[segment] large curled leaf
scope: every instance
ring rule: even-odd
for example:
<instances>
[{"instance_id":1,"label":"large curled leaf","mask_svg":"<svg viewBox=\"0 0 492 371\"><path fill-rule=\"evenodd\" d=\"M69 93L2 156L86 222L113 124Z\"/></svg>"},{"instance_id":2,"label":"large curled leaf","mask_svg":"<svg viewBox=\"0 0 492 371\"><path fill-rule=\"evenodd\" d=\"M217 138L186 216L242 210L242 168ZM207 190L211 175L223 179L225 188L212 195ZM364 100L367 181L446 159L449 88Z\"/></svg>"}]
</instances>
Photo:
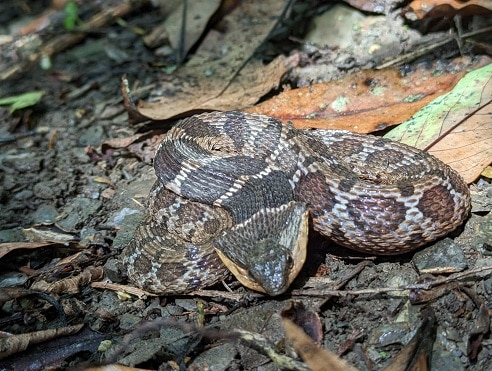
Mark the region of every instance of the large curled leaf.
<instances>
[{"instance_id":1,"label":"large curled leaf","mask_svg":"<svg viewBox=\"0 0 492 371\"><path fill-rule=\"evenodd\" d=\"M492 148L490 144L492 139L492 63L466 74L452 91L436 99L414 115L408 120L386 134L385 137L423 149L436 156L459 172L467 182L472 182L492 160Z\"/></svg>"}]
</instances>

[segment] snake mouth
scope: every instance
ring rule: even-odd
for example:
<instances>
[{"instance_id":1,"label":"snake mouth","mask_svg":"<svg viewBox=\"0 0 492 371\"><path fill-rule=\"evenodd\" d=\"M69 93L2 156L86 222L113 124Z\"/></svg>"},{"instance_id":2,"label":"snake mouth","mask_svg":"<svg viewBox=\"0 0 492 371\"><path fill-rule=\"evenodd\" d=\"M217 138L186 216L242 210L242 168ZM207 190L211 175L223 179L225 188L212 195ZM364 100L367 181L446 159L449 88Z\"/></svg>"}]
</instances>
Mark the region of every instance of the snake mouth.
<instances>
[{"instance_id":1,"label":"snake mouth","mask_svg":"<svg viewBox=\"0 0 492 371\"><path fill-rule=\"evenodd\" d=\"M292 202L275 209L270 209L269 218L283 228L274 230L281 231L267 235L261 234L262 238L250 240L247 248L239 245L236 241L244 241L244 235L241 240L236 234L241 231L235 230L231 231L229 238L223 239L216 245L216 252L225 265L242 285L250 289L274 296L284 293L297 276L304 264L306 255L309 225L308 211L303 204Z\"/></svg>"}]
</instances>

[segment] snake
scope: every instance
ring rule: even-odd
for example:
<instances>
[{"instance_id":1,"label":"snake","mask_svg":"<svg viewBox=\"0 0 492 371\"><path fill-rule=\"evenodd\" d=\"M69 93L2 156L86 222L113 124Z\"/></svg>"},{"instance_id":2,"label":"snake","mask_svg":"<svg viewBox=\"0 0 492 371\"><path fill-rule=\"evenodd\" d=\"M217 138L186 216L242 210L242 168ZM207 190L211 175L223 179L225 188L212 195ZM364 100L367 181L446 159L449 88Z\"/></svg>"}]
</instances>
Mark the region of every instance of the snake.
<instances>
[{"instance_id":1,"label":"snake","mask_svg":"<svg viewBox=\"0 0 492 371\"><path fill-rule=\"evenodd\" d=\"M470 213L470 188L457 172L432 155L411 146L377 136L358 134L342 130L319 130L297 129L292 124L265 115L235 111L202 113L181 120L166 133L155 154L154 167L157 178L149 194L146 214L122 254L128 278L136 286L158 295L186 294L215 284L223 280L231 273L246 287L274 296L285 292L301 270L305 260L309 230L315 230L336 244L363 253L377 255L397 255L415 250L451 232L463 223Z\"/></svg>"}]
</instances>

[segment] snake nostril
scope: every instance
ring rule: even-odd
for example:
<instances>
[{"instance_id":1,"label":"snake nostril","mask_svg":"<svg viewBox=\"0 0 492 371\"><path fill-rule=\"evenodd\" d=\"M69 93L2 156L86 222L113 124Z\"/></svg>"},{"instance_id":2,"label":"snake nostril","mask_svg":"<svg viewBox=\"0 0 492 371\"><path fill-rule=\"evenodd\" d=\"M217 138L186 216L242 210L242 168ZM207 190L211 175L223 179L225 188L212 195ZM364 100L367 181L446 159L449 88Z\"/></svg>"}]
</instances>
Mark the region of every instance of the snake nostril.
<instances>
[{"instance_id":1,"label":"snake nostril","mask_svg":"<svg viewBox=\"0 0 492 371\"><path fill-rule=\"evenodd\" d=\"M287 264L289 268L289 269L293 267L294 265L294 260L292 256L293 255L288 255L287 258Z\"/></svg>"},{"instance_id":2,"label":"snake nostril","mask_svg":"<svg viewBox=\"0 0 492 371\"><path fill-rule=\"evenodd\" d=\"M256 279L254 275L251 270L247 270L247 274L248 278L252 281L256 281Z\"/></svg>"}]
</instances>

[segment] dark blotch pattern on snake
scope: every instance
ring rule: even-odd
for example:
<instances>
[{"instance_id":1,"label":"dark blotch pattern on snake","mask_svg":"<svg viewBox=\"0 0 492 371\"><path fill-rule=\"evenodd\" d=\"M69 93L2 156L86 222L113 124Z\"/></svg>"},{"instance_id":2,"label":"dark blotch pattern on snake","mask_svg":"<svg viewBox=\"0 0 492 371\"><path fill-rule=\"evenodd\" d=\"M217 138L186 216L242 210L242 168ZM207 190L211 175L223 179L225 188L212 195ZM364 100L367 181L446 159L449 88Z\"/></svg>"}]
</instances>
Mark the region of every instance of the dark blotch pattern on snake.
<instances>
[{"instance_id":1,"label":"dark blotch pattern on snake","mask_svg":"<svg viewBox=\"0 0 492 371\"><path fill-rule=\"evenodd\" d=\"M365 253L391 255L411 251L452 231L466 219L470 210L470 198L467 185L455 171L431 155L406 145L380 138L341 131L320 130L314 131L296 129L291 125L266 116L232 111L205 113L182 120L169 131L156 153L154 165L158 179L149 195L149 214L137 229L133 239L123 252L123 258L130 280L139 287L158 294L186 293L215 283L225 278L229 270L246 286L273 295L284 293L304 262L308 221L313 228L340 245Z\"/></svg>"}]
</instances>

